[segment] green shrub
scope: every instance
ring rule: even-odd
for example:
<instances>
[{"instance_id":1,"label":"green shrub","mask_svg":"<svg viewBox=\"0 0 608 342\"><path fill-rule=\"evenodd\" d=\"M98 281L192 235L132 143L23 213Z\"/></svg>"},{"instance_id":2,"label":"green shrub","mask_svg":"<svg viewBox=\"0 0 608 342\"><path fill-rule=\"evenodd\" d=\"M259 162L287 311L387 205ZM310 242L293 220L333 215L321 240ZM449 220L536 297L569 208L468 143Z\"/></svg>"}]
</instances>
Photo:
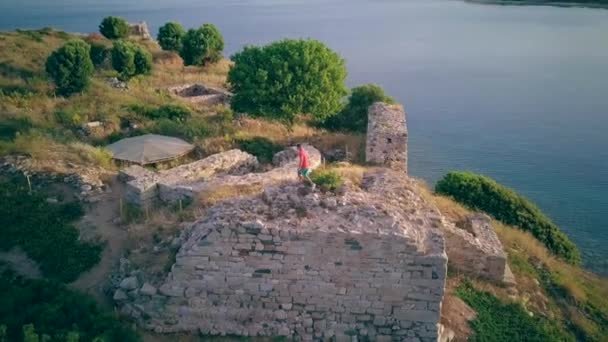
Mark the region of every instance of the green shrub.
<instances>
[{"instance_id":1,"label":"green shrub","mask_svg":"<svg viewBox=\"0 0 608 342\"><path fill-rule=\"evenodd\" d=\"M493 341L498 342L527 341L532 342L536 341L540 342L551 341L575 341L574 337L564 331L556 324L543 318L537 317L531 317L521 305L516 303L506 304L501 303L496 297L489 293L476 290L471 284L467 282L457 288L456 293L460 298L476 311L477 315L475 319L469 323L475 334L468 339L471 341Z\"/></svg>"},{"instance_id":2,"label":"green shrub","mask_svg":"<svg viewBox=\"0 0 608 342\"><path fill-rule=\"evenodd\" d=\"M19 118L10 118L0 122L0 141L11 141L15 139L18 134L28 133L33 126L32 122L27 118L21 117Z\"/></svg>"},{"instance_id":3,"label":"green shrub","mask_svg":"<svg viewBox=\"0 0 608 342\"><path fill-rule=\"evenodd\" d=\"M185 35L185 31L183 27L178 23L173 22L169 22L160 27L157 39L159 44L163 50L179 52L182 46L182 39Z\"/></svg>"},{"instance_id":4,"label":"green shrub","mask_svg":"<svg viewBox=\"0 0 608 342\"><path fill-rule=\"evenodd\" d=\"M59 110L54 113L55 120L62 125L66 127L76 127L80 125L85 122L85 118L82 117L79 113L72 109L73 110Z\"/></svg>"},{"instance_id":5,"label":"green shrub","mask_svg":"<svg viewBox=\"0 0 608 342\"><path fill-rule=\"evenodd\" d=\"M342 186L344 182L341 176L337 172L330 169L317 169L312 172L311 176L311 180L321 189L325 191L334 191Z\"/></svg>"},{"instance_id":6,"label":"green shrub","mask_svg":"<svg viewBox=\"0 0 608 342\"><path fill-rule=\"evenodd\" d=\"M380 86L373 84L368 84L353 88L347 104L337 115L329 117L324 123L323 126L328 129L363 133L367 132L368 118L368 108L375 102L395 103L394 99L386 95Z\"/></svg>"},{"instance_id":7,"label":"green shrub","mask_svg":"<svg viewBox=\"0 0 608 342\"><path fill-rule=\"evenodd\" d=\"M54 51L48 58L46 62L46 71L53 80L57 88L58 95L67 96L84 90L90 85L90 78L93 72L94 67L90 57L90 46L85 42L81 40L74 40L67 43L62 47Z\"/></svg>"},{"instance_id":8,"label":"green shrub","mask_svg":"<svg viewBox=\"0 0 608 342\"><path fill-rule=\"evenodd\" d=\"M207 125L204 121L191 119L183 123L178 122L168 119L160 119L150 128L150 132L153 133L181 138L187 140L192 141L196 139L205 137L209 135L209 129Z\"/></svg>"},{"instance_id":9,"label":"green shrub","mask_svg":"<svg viewBox=\"0 0 608 342\"><path fill-rule=\"evenodd\" d=\"M181 41L182 45L180 53L185 65L195 65L202 66L208 63L213 63L217 62L221 59L224 46L223 36L214 24L205 24L197 29L191 29L186 32Z\"/></svg>"},{"instance_id":10,"label":"green shrub","mask_svg":"<svg viewBox=\"0 0 608 342\"><path fill-rule=\"evenodd\" d=\"M171 105L164 105L158 108L154 109L149 109L144 112L144 116L154 120L163 119L167 119L175 121L182 122L192 116L192 113L190 109L181 105L169 104Z\"/></svg>"},{"instance_id":11,"label":"green shrub","mask_svg":"<svg viewBox=\"0 0 608 342\"><path fill-rule=\"evenodd\" d=\"M297 114L312 114L321 122L341 109L341 100L346 94L345 80L347 75L344 59L317 40L282 40L263 47L248 46L233 56L234 65L227 76L235 95L232 99L232 108L237 111L270 118L292 123Z\"/></svg>"},{"instance_id":12,"label":"green shrub","mask_svg":"<svg viewBox=\"0 0 608 342\"><path fill-rule=\"evenodd\" d=\"M90 56L93 63L95 67L99 67L104 65L108 62L111 55L111 48L104 44L100 43L93 42L89 44L91 47L90 52Z\"/></svg>"},{"instance_id":13,"label":"green shrub","mask_svg":"<svg viewBox=\"0 0 608 342\"><path fill-rule=\"evenodd\" d=\"M134 76L139 75L149 74L152 69L152 57L150 53L142 47L127 41L116 41L111 53L112 59L112 66L120 75L120 79L127 80Z\"/></svg>"},{"instance_id":14,"label":"green shrub","mask_svg":"<svg viewBox=\"0 0 608 342\"><path fill-rule=\"evenodd\" d=\"M573 264L579 264L581 260L580 254L575 244L547 217L530 201L512 190L499 184L488 177L467 172L450 172L436 184L435 191L440 194L450 196L459 202L474 209L482 210L493 216L498 220L508 225L513 225L530 232L554 254Z\"/></svg>"},{"instance_id":15,"label":"green shrub","mask_svg":"<svg viewBox=\"0 0 608 342\"><path fill-rule=\"evenodd\" d=\"M0 183L0 217L11 224L0 225L0 250L8 250L19 245L30 257L38 263L44 275L50 278L67 282L72 281L81 273L89 269L99 261L102 248L100 244L80 240L78 230L70 223L83 215L83 210L79 203L55 204L47 203L45 196L35 192L30 194L23 179L15 180Z\"/></svg>"},{"instance_id":16,"label":"green shrub","mask_svg":"<svg viewBox=\"0 0 608 342\"><path fill-rule=\"evenodd\" d=\"M255 138L243 139L237 139L236 142L240 149L257 157L260 163L271 163L274 155L275 154L280 151L283 150L283 146L275 143L266 138L262 137L253 137Z\"/></svg>"},{"instance_id":17,"label":"green shrub","mask_svg":"<svg viewBox=\"0 0 608 342\"><path fill-rule=\"evenodd\" d=\"M111 16L104 18L99 27L100 33L107 38L112 40L117 39L123 39L128 37L129 33L129 25L127 21L122 18Z\"/></svg>"},{"instance_id":18,"label":"green shrub","mask_svg":"<svg viewBox=\"0 0 608 342\"><path fill-rule=\"evenodd\" d=\"M5 335L7 341L23 341L38 336L41 341L77 341L74 337L78 336L80 341L133 342L141 340L137 333L124 323L109 313L102 310L90 296L69 290L66 286L53 281L25 279L16 275L12 271L5 270L0 272L0 321L6 326ZM49 336L46 340L42 336ZM0 342L2 337L0 332Z\"/></svg>"}]
</instances>

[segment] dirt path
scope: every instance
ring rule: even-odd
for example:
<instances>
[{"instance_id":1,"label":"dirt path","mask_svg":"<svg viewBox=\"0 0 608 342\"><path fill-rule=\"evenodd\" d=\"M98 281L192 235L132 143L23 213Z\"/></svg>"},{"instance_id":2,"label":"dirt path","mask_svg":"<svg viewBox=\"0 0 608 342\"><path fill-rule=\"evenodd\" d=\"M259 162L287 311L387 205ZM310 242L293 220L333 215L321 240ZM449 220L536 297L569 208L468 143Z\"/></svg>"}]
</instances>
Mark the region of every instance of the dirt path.
<instances>
[{"instance_id":1,"label":"dirt path","mask_svg":"<svg viewBox=\"0 0 608 342\"><path fill-rule=\"evenodd\" d=\"M124 251L128 235L126 231L113 221L119 216L119 205L122 195L124 186L114 177L110 184L112 192L108 193L102 195L100 201L92 205L78 225L81 230L81 233L85 238L97 235L107 242L102 254L100 262L90 270L80 275L78 279L69 285L71 287L93 295L99 303L112 308L112 301L104 293L104 287L107 283L112 269L118 262Z\"/></svg>"}]
</instances>

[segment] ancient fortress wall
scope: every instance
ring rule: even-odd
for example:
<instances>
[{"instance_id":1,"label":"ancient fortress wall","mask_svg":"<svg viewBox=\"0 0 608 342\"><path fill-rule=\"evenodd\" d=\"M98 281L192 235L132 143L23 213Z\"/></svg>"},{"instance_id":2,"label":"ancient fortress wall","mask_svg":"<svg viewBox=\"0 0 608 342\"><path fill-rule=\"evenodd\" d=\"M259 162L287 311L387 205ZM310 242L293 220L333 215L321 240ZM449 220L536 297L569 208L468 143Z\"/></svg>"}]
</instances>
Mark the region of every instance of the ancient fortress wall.
<instances>
[{"instance_id":1,"label":"ancient fortress wall","mask_svg":"<svg viewBox=\"0 0 608 342\"><path fill-rule=\"evenodd\" d=\"M406 113L401 105L390 105L379 102L374 104L369 108L368 117L368 125L366 147L366 162L374 164L404 170L407 174L407 140L408 134L406 124Z\"/></svg>"}]
</instances>

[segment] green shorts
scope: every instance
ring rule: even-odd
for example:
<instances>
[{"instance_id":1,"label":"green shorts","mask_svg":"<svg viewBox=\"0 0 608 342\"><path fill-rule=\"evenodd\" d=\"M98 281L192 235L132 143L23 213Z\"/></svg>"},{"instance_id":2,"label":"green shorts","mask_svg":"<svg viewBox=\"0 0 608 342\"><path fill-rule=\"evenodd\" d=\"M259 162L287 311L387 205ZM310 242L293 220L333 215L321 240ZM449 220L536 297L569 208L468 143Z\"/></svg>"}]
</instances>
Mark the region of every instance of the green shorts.
<instances>
[{"instance_id":1,"label":"green shorts","mask_svg":"<svg viewBox=\"0 0 608 342\"><path fill-rule=\"evenodd\" d=\"M305 177L309 176L310 172L310 169L306 169L308 168L304 169L300 169L299 171L299 174Z\"/></svg>"}]
</instances>

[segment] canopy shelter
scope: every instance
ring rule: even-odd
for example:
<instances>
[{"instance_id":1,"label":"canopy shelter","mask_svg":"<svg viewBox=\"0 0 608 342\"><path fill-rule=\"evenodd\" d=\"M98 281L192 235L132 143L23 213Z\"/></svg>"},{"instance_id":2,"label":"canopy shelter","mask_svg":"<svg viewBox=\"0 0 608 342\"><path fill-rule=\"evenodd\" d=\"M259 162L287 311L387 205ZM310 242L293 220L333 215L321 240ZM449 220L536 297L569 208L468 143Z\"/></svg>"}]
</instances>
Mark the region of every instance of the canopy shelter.
<instances>
[{"instance_id":1,"label":"canopy shelter","mask_svg":"<svg viewBox=\"0 0 608 342\"><path fill-rule=\"evenodd\" d=\"M143 165L166 161L178 158L187 154L193 150L194 146L182 140L177 138L152 134L145 135L123 139L107 146L107 149L111 152L113 159L131 162Z\"/></svg>"}]
</instances>

